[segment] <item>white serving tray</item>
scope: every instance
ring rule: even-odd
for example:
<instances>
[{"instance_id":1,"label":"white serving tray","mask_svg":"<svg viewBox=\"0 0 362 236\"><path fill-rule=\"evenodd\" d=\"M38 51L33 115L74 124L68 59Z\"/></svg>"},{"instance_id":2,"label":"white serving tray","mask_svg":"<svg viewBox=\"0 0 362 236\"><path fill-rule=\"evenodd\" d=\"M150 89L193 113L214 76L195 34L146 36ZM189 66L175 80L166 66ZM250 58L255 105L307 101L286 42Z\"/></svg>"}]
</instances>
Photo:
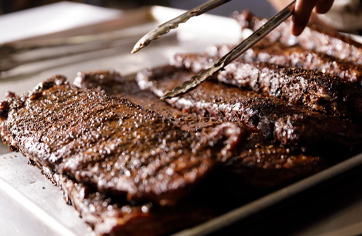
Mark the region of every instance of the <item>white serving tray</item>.
<instances>
[{"instance_id":1,"label":"white serving tray","mask_svg":"<svg viewBox=\"0 0 362 236\"><path fill-rule=\"evenodd\" d=\"M16 236L25 235L31 236L40 235L88 236L93 234L85 223L79 218L77 213L72 207L65 204L62 194L57 187L53 186L47 178L43 176L38 168L27 164L27 159L18 153L9 153L4 145L0 144L0 173L0 225L0 235L12 235ZM140 70L168 63L169 59L177 52L201 52L211 45L223 43L236 43L241 36L240 27L234 20L217 16L203 15L190 20L187 24L181 25L177 31L177 38L170 38L166 40L155 42L135 55L130 54L133 45L117 48L115 53L114 49L95 52L100 57L95 57L93 53L80 55L84 60L77 58L74 62L52 68L38 73L23 77L0 80L0 100L4 100L4 94L8 91L13 91L20 94L30 90L38 83L55 74L65 74L71 82L78 71L88 71L106 69L114 69L125 75L134 73ZM203 224L187 229L175 234L179 236L204 235L210 233L236 222L277 203L295 194L362 164L362 153L330 168L254 201ZM156 6L141 10L149 12L150 18L148 27L161 23L183 12L180 10ZM132 26L132 30L144 29L146 25ZM87 56L91 56L92 60L86 60Z\"/></svg>"}]
</instances>

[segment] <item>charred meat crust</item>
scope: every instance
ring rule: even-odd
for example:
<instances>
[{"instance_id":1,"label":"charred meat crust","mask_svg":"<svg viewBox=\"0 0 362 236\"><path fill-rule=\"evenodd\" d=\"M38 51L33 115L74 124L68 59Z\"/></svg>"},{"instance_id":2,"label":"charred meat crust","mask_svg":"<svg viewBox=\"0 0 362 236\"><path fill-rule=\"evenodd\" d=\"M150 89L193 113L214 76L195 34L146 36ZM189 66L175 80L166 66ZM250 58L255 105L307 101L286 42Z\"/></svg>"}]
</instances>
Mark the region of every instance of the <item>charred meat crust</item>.
<instances>
[{"instance_id":1,"label":"charred meat crust","mask_svg":"<svg viewBox=\"0 0 362 236\"><path fill-rule=\"evenodd\" d=\"M323 157L315 157L300 153L294 153L290 149L273 144L258 133L251 132L240 126L243 131L242 144L235 153L233 158L224 161L228 167L231 161L235 167L232 172L236 172L238 176L233 177L243 179L248 185L261 187L280 186L284 183L297 179L299 177L308 175L327 166ZM181 128L188 127L190 122L201 129L206 128L205 123L206 117L201 117L194 114L185 113L168 105L148 90L141 90L133 80L126 79L120 80L120 76L110 72L111 74L106 76L113 86L112 94L126 98L136 103L139 102L147 101L146 106L151 104L153 110L166 117L174 117L174 113L179 117L188 117L186 124L182 123ZM93 72L83 73L83 87L88 88L97 88L105 91L109 91L108 86L101 83L97 84L99 76L98 73L104 75L107 71L97 71ZM260 171L260 174L254 174L255 176L260 175L257 182L250 178L250 172L256 172ZM214 132L227 132L227 129L223 129L221 124L220 128L214 130ZM253 153L260 158L251 159ZM111 82L111 75L115 75L115 80ZM268 176L261 174L265 171L270 173ZM293 168L298 169L293 176ZM260 165L261 158L264 164ZM279 163L287 162L283 165ZM180 121L175 124L180 124ZM243 158L247 156L250 158ZM283 174L285 170L287 173ZM238 168L240 165L240 171ZM147 98L147 100L142 99Z\"/></svg>"},{"instance_id":2,"label":"charred meat crust","mask_svg":"<svg viewBox=\"0 0 362 236\"><path fill-rule=\"evenodd\" d=\"M245 178L246 182L254 186L258 186L263 188L279 186L275 184L277 183L280 185L290 183L290 182L317 172L325 168L327 164L324 159L318 156L311 156L300 153L293 153L293 151L288 148L278 147L274 145L268 146L258 146L252 149L245 150L231 160L230 166L230 170L239 175L241 175Z\"/></svg>"},{"instance_id":3,"label":"charred meat crust","mask_svg":"<svg viewBox=\"0 0 362 236\"><path fill-rule=\"evenodd\" d=\"M274 30L267 36L270 41L273 42L279 41L289 46L298 44L304 48L318 51L337 58L355 63L361 65L362 65L362 44L361 44L346 36L342 35L335 31L323 29L322 27L312 24L307 27L300 36L296 37L290 34L291 20L284 22ZM235 13L234 17L241 26L242 29L248 28L254 31L264 24L267 20L256 17L251 12L243 12L241 13Z\"/></svg>"},{"instance_id":4,"label":"charred meat crust","mask_svg":"<svg viewBox=\"0 0 362 236\"><path fill-rule=\"evenodd\" d=\"M245 52L239 58L247 62L261 62L278 65L285 67L294 67L312 70L320 71L320 72L332 74L341 78L346 81L355 82L362 85L362 66L348 61L343 60L312 50L305 49L298 45L289 47L279 42L272 43L263 41ZM212 56L221 57L233 48L230 44L210 47L207 51Z\"/></svg>"},{"instance_id":5,"label":"charred meat crust","mask_svg":"<svg viewBox=\"0 0 362 236\"><path fill-rule=\"evenodd\" d=\"M248 185L260 188L266 188L280 186L284 184L313 173L326 167L328 165L323 158L316 156L311 156L298 152L296 153L289 149L281 146L274 145L269 141L264 138L258 133L251 133L244 129L243 131L244 135L241 141L243 144L235 153L233 157L225 163L227 170L237 174L232 179L238 179ZM157 97L151 92L147 90L142 90L135 84L134 80L124 79L119 81L119 76L115 76L115 80L111 83L113 88L112 93L118 96L125 97L136 103L139 101L143 102L143 98L147 98L147 104L153 104L152 109L162 115L170 118L170 113L175 114L182 114L177 116L189 116L188 123L193 123L198 127L204 127L204 120L194 114L185 113L171 107ZM106 87L109 85L97 85L98 75L99 71L91 72L82 74L84 88L92 88L97 87L102 90L107 91L111 91ZM213 130L215 132L226 132L227 130L221 128ZM111 81L111 76L108 75L108 80ZM102 70L101 74L104 75L106 72ZM210 177L206 179L204 181L210 181ZM261 160L264 164L260 166ZM110 72L112 76L115 72ZM181 127L185 127L184 123ZM255 154L255 158L251 157ZM232 166L229 170L228 166ZM269 174L263 174L264 172Z\"/></svg>"},{"instance_id":6,"label":"charred meat crust","mask_svg":"<svg viewBox=\"0 0 362 236\"><path fill-rule=\"evenodd\" d=\"M96 235L103 236L118 235L116 236L129 235L151 235L164 235L189 226L206 221L214 216L213 211L186 203L180 203L177 207L171 208L166 207L161 208L151 203L147 203L139 205L131 205L98 192L88 186L74 181L64 176L55 174L52 179L62 190L66 199L71 203L81 216L93 229Z\"/></svg>"},{"instance_id":7,"label":"charred meat crust","mask_svg":"<svg viewBox=\"0 0 362 236\"><path fill-rule=\"evenodd\" d=\"M166 102L162 101L150 91L140 89L134 80L134 76L131 78L122 76L118 73L114 71L94 71L92 72L88 72L78 73L74 83L78 87L90 89L94 89L105 92L106 94L119 97L124 98L147 109L149 109L168 119L172 120L173 124L179 127L183 130L192 132L201 130L208 127L213 127L220 123L215 120L195 114L185 113L168 105Z\"/></svg>"},{"instance_id":8,"label":"charred meat crust","mask_svg":"<svg viewBox=\"0 0 362 236\"><path fill-rule=\"evenodd\" d=\"M292 103L304 105L311 109L331 115L353 118L359 121L362 117L362 89L359 85L345 81L338 77L328 74L315 71L298 68L288 68L271 64L263 63L251 63L238 59L230 64L222 71L214 76L221 82L252 90L256 92L282 98ZM212 65L215 59L201 54L177 54L174 59L173 64L178 67L192 70L193 72L197 72Z\"/></svg>"},{"instance_id":9,"label":"charred meat crust","mask_svg":"<svg viewBox=\"0 0 362 236\"><path fill-rule=\"evenodd\" d=\"M168 103L186 112L197 113L205 116L209 116L221 121L229 121L244 124L253 129L262 132L267 138L277 140L283 144L289 146L302 147L323 150L322 146L330 148L330 145L334 145L332 149L357 150L361 142L361 130L359 126L346 119L342 119L317 112L311 111L301 106L292 105L278 98L263 95L218 83L206 81L191 92L172 99L167 100ZM190 78L193 74L187 71L170 66L167 66L141 72L136 76L140 87L151 89L156 95L161 96L167 91L186 80ZM337 126L339 131L334 132Z\"/></svg>"},{"instance_id":10,"label":"charred meat crust","mask_svg":"<svg viewBox=\"0 0 362 236\"><path fill-rule=\"evenodd\" d=\"M47 166L57 173L62 174L82 183L87 183L95 187L102 192L110 192L116 195L126 194L129 201L151 201L163 205L173 205L186 194L198 180L206 175L220 162L227 157L238 142L239 128L232 124L225 125L232 131L206 134L202 138L196 133L182 131L169 120L156 113L133 104L126 100L115 97L110 97L102 93L78 88L67 83L64 78L57 77L48 80L37 86L32 92L11 101L7 120L3 122L16 145L22 153L42 166Z\"/></svg>"},{"instance_id":11,"label":"charred meat crust","mask_svg":"<svg viewBox=\"0 0 362 236\"><path fill-rule=\"evenodd\" d=\"M205 221L215 216L211 209L221 207L214 205L221 199L228 202L221 209L226 210L228 205L234 206L240 204L241 200L253 196L252 191L245 192L246 185L264 189L281 185L311 174L326 167L324 159L320 157L294 153L287 148L272 145L258 133L250 133L246 129L241 129L227 123L224 123L212 129L205 129L205 133L201 135L199 141L194 147L198 153L208 150L202 148L212 143L214 147L222 145L214 150L220 150L215 157L223 165L218 167L224 171L213 171L208 178L200 178L203 183L198 185L197 191L190 194L182 201L173 206L159 206L148 201L142 201L138 204L132 204L123 196L113 196L111 190L103 191L95 184L88 180L76 177L70 172L61 169L62 161L57 160L49 165L49 161L39 157L39 151L29 155L25 147L21 146L21 151L37 164L52 181L57 183L63 191L68 202L72 204L82 217L93 229L97 235L159 235L173 232L179 229ZM63 99L62 105L82 102L77 98L84 99L82 92L86 94L86 98L91 100L94 94L101 97L106 95L100 93L96 93L83 88L91 88L111 92L112 94L137 100L140 89L134 88L132 83L122 83L117 73L104 71L83 74L82 90L68 85L62 78L60 83L53 83L54 78L47 81L40 85L32 92L21 98L16 98L1 109L10 113L10 119L14 119L14 109L19 112L30 104L40 109L40 102L45 103L51 99L51 106L57 105L57 96ZM86 150L94 154L91 165L95 162L101 162L102 157L101 148L107 148L103 141L99 148L95 145ZM55 149L64 147L64 143L59 146L48 143L48 149L42 148L38 150L47 151L51 147ZM107 77L109 84L97 83L101 76L97 73ZM15 135L9 134L17 146L22 138ZM195 197L203 202L208 198L208 207L200 206L200 202L195 202ZM78 147L77 152L81 155L80 143L69 141L69 144L74 144ZM218 182L217 188L222 190L218 195L213 191L216 182ZM232 192L223 182L233 183ZM29 136L22 136L27 139L37 137L32 132ZM117 78L118 86L114 86L113 76ZM43 133L49 139L55 135ZM29 140L21 143L23 145L30 144ZM170 117L169 112L164 112L165 117ZM67 98L60 91L67 92ZM10 124L4 120L1 125ZM42 136L36 143L41 144ZM53 112L61 113L55 109L51 108ZM236 147L235 144L241 142L241 146ZM54 170L64 174L54 174ZM150 95L145 92L141 97ZM88 77L93 83L87 83ZM212 188L206 184L212 182ZM112 90L107 90L112 83ZM164 108L172 109L167 104ZM179 162L186 161L180 157ZM219 174L230 176L224 178ZM224 195L228 192L232 197ZM78 91L74 97L73 91ZM51 117L54 122L60 122ZM72 129L72 135L77 135ZM70 158L63 155L63 159ZM143 109L135 105L131 105L138 108ZM27 126L33 126L29 122ZM25 130L30 131L31 127ZM219 139L223 139L222 144Z\"/></svg>"}]
</instances>

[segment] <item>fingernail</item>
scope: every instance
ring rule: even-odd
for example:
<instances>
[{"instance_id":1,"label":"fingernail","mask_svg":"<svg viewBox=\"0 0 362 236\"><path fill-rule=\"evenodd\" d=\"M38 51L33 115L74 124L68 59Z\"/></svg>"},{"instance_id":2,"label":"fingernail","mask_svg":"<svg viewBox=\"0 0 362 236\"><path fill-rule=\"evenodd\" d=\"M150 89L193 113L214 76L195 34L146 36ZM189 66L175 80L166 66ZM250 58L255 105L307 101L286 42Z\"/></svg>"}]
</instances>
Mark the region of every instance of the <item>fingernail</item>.
<instances>
[{"instance_id":1,"label":"fingernail","mask_svg":"<svg viewBox=\"0 0 362 236\"><path fill-rule=\"evenodd\" d=\"M299 25L294 25L292 30L292 34L296 36L300 35L304 29L304 27Z\"/></svg>"}]
</instances>

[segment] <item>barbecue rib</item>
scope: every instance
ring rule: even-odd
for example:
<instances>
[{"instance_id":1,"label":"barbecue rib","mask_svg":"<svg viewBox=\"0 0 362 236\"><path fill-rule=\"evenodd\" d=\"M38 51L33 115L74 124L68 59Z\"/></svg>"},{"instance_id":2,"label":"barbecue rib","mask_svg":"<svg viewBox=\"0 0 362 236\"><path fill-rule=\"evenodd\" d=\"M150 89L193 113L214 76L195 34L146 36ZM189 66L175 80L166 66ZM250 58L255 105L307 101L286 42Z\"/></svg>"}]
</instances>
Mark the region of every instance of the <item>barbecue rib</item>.
<instances>
[{"instance_id":1,"label":"barbecue rib","mask_svg":"<svg viewBox=\"0 0 362 236\"><path fill-rule=\"evenodd\" d=\"M242 175L247 183L253 186L259 186L263 188L279 186L281 185L309 175L317 172L323 169L327 166L323 158L316 156L311 156L299 153L293 153L290 149L281 147L271 146L267 146L258 146L255 148L249 149L244 151L238 155L231 161L230 166L231 170L239 175Z\"/></svg>"},{"instance_id":2,"label":"barbecue rib","mask_svg":"<svg viewBox=\"0 0 362 236\"><path fill-rule=\"evenodd\" d=\"M342 36L311 27L299 38L289 37L288 21L269 35L269 40L264 40L218 74L213 77L220 82L207 81L192 91L179 97L163 101L157 97L192 77L190 70L197 72L213 63L215 58L220 56L227 47L217 48L209 55L177 55L173 65L146 70L137 74L137 83L112 71L100 71L78 74L74 85L69 85L63 76L55 76L42 83L31 92L20 97L10 94L9 98L0 104L0 139L13 149L21 152L42 169L43 173L61 188L67 201L72 204L97 235L164 235L205 221L261 196L267 192L319 171L341 159L360 151L362 146L361 118L362 108L360 88L362 71L360 66L340 60L333 61L335 56L362 64L362 46ZM243 28L255 29L261 24L260 20L248 13L236 15ZM325 74L304 69L313 69L330 72L344 80ZM318 47L329 56L304 49ZM287 69L289 65L303 69ZM337 44L343 46L334 49ZM287 45L297 45L291 48Z\"/></svg>"},{"instance_id":3,"label":"barbecue rib","mask_svg":"<svg viewBox=\"0 0 362 236\"><path fill-rule=\"evenodd\" d=\"M346 36L344 36L335 31L323 29L322 27L315 25L308 25L300 36L296 37L290 33L291 21L289 20L284 22L274 30L267 36L270 41L274 42L279 41L289 46L298 44L304 48L312 50L315 50L340 59L345 60L362 65L362 44L361 44ZM234 16L243 29L250 29L254 31L264 24L267 20L258 18L248 11L240 13L235 13Z\"/></svg>"},{"instance_id":4,"label":"barbecue rib","mask_svg":"<svg viewBox=\"0 0 362 236\"><path fill-rule=\"evenodd\" d=\"M95 233L99 236L113 235L122 236L128 236L132 235L143 236L150 236L165 235L195 224L201 223L214 217L212 210L207 209L186 203L181 203L177 206L173 208L161 208L156 206L151 203L145 203L141 205L132 205L110 197L102 193L95 191L88 186L74 181L62 175L54 174L51 178L62 190L66 199L71 203L78 212L84 221L91 226Z\"/></svg>"},{"instance_id":5,"label":"barbecue rib","mask_svg":"<svg viewBox=\"0 0 362 236\"><path fill-rule=\"evenodd\" d=\"M352 117L358 120L362 120L362 87L353 83L349 83L338 77L319 72L297 68L289 68L263 63L249 63L239 59L226 66L224 70L214 76L221 82L251 89L257 92L283 98L293 103L306 105L312 109L332 115ZM211 58L201 54L179 54L175 56L173 64L180 68L190 69L197 74L200 70L211 66L216 58Z\"/></svg>"},{"instance_id":6,"label":"barbecue rib","mask_svg":"<svg viewBox=\"0 0 362 236\"><path fill-rule=\"evenodd\" d=\"M222 84L206 81L191 92L172 99L166 100L172 105L185 111L215 118L222 121L230 121L244 124L253 129L261 131L267 138L275 138L285 145L312 148L313 146L320 150L327 146L329 150L333 150L343 147L349 150L355 150L361 147L362 135L360 127L347 120L343 120L306 109L301 106L291 105L280 99L261 95L251 91L244 91L235 87L230 87ZM184 70L169 66L144 71L138 74L136 79L140 87L144 89L151 89L157 96L161 96L167 91L186 80L190 79L192 74Z\"/></svg>"},{"instance_id":7,"label":"barbecue rib","mask_svg":"<svg viewBox=\"0 0 362 236\"><path fill-rule=\"evenodd\" d=\"M5 143L20 151L30 159L42 166L47 166L55 172L69 177L81 183L87 183L95 187L102 192L110 192L115 195L126 195L129 201L152 201L161 205L173 205L180 199L201 179L213 170L220 162L225 161L232 156L232 152L242 134L240 129L229 122L216 127L209 132L201 135L195 133L182 131L169 120L156 113L133 104L126 100L115 97L110 97L102 93L78 88L67 83L64 77L56 76L36 86L32 92L4 103L1 105L2 125L9 131L1 133L8 136L2 138Z\"/></svg>"},{"instance_id":8,"label":"barbecue rib","mask_svg":"<svg viewBox=\"0 0 362 236\"><path fill-rule=\"evenodd\" d=\"M239 174L233 178L245 178L248 185L263 187L280 186L285 183L308 175L326 167L326 164L323 158L310 156L299 153L293 153L290 149L274 145L258 133L250 133L244 130L245 136L242 142L243 146L228 163L228 166L232 161L232 171ZM144 104L158 113L167 117L175 118L181 128L187 127L189 129L191 123L193 127L200 129L210 126L214 123L205 122L205 119L212 120L208 117L203 118L195 114L185 113L168 105L148 90L142 90L136 85L135 81L121 77L118 73L105 71L96 71L87 73L79 73L75 81L75 85L87 88L96 88L107 92L108 93L126 98L137 104ZM188 119L181 119L186 117Z\"/></svg>"},{"instance_id":9,"label":"barbecue rib","mask_svg":"<svg viewBox=\"0 0 362 236\"><path fill-rule=\"evenodd\" d=\"M168 105L166 102L162 101L150 91L142 91L138 86L134 79L134 75L126 77L121 76L120 74L114 71L93 71L95 72L78 73L74 83L78 87L90 89L95 89L103 91L109 95L125 98L133 103L154 111L162 116L172 120L175 125L179 126L182 130L189 131L199 131L207 127L211 127L221 123L207 117L203 117L193 114L185 113Z\"/></svg>"},{"instance_id":10,"label":"barbecue rib","mask_svg":"<svg viewBox=\"0 0 362 236\"><path fill-rule=\"evenodd\" d=\"M85 157L82 153L81 137L74 137L74 142L68 140L68 144L76 145L76 149L53 138L57 137L63 140L60 132L55 132L52 128L61 126L61 132L67 132L66 126L70 124L61 123L63 111L73 108L72 112L77 113L79 103L91 104L93 102L100 108L103 103L104 94L74 87L67 84L63 77L57 76L43 83L31 93L20 98L15 97L1 104L0 109L2 131L1 136L6 143L20 150L39 166L48 177L62 189L67 200L74 206L86 223L92 227L97 235L163 235L207 220L221 213L255 197L255 193L249 191L245 193L245 181L248 186L267 188L278 186L311 174L325 167L324 159L302 154L294 154L287 148L269 146L264 148L259 146L269 144L263 137L256 133L244 137L242 151L229 158L223 159L222 171L213 171L207 179L203 178L203 184L198 184L198 189L174 206L158 206L147 201L132 205L126 198L110 194L105 191L97 191L95 184L89 184L93 180L75 177L79 183L63 174L73 177L72 169L60 168L73 160L72 154L65 153L56 160L48 159L50 153L54 154L57 150L67 148L79 159ZM118 73L102 71L93 73L82 73L82 79L76 79L76 84L85 88L90 87L126 97L153 97L150 93L137 89L133 84L123 79ZM230 124L222 124L211 130L206 137L202 137L198 145L211 142L217 145L225 145L230 147L222 149L226 151L231 149L239 135L234 136L238 129ZM83 162L102 169L101 162L104 157L100 151L110 151L104 141L100 144L93 138L94 146L100 146L104 148L94 153L92 163ZM39 117L38 111L47 114L51 111L58 116L49 116L45 121L53 120L53 125L41 123L43 117ZM176 162L164 163L169 169L179 164L187 165L185 158L180 157ZM124 109L136 108L139 113L148 111L126 102ZM220 136L231 137L223 144L217 143ZM107 175L109 170L103 169L92 173L96 175L102 174ZM90 146L86 146L85 152L93 152L95 148ZM82 165L75 175L82 175L81 171L86 171ZM116 173L113 177L122 179L123 173ZM205 148L201 150L194 150L198 153L212 151ZM95 126L101 137L103 127ZM82 121L77 124L93 129ZM73 129L68 126L71 135L76 136ZM82 133L89 142L90 136L86 133ZM192 160L196 167L192 170L197 170L197 160ZM188 147L184 146L182 151L187 153ZM19 129L13 128L13 124L19 125ZM107 126L108 121L104 119L103 125ZM62 174L54 173L54 169L61 172ZM99 113L95 117L99 118L103 115ZM213 192L216 187L220 193ZM36 118L35 124L30 122ZM154 128L153 123L147 124ZM106 164L111 163L110 157ZM211 162L215 161L209 159L205 161ZM220 157L229 157L225 154ZM219 201L224 203L218 206ZM81 116L85 118L84 111ZM167 155L173 156L169 151ZM199 155L194 159L203 157ZM167 129L171 124L163 128ZM154 119L159 118L152 115ZM96 166L93 162L100 164ZM43 128L38 127L43 124Z\"/></svg>"},{"instance_id":11,"label":"barbecue rib","mask_svg":"<svg viewBox=\"0 0 362 236\"><path fill-rule=\"evenodd\" d=\"M362 66L324 54L322 53L304 49L298 45L291 47L289 47L279 42L267 43L265 41L256 45L245 52L239 58L247 62L263 62L271 64L274 64L286 67L296 67L310 70L314 70L335 75L347 81L354 82L362 85ZM222 45L220 46L215 46L211 47L207 50L210 56L221 57L231 50L233 46L227 45Z\"/></svg>"}]
</instances>

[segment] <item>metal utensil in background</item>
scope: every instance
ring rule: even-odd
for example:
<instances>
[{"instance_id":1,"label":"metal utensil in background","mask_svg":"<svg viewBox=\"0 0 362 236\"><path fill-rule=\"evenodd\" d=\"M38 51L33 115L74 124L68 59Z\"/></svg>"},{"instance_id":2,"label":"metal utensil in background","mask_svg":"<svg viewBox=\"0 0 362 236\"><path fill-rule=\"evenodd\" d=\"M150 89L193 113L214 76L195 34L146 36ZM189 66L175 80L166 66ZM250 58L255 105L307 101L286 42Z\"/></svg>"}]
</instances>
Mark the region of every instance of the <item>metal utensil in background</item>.
<instances>
[{"instance_id":1,"label":"metal utensil in background","mask_svg":"<svg viewBox=\"0 0 362 236\"><path fill-rule=\"evenodd\" d=\"M157 25L158 23L152 16L149 7L142 8L123 12L118 18L108 21L43 35L2 44L0 44L0 81L26 75L38 73L51 68L71 64L78 62L114 54L120 51L129 50L133 47L134 42ZM167 39L175 38L173 34Z\"/></svg>"},{"instance_id":2,"label":"metal utensil in background","mask_svg":"<svg viewBox=\"0 0 362 236\"><path fill-rule=\"evenodd\" d=\"M210 77L215 73L219 71L227 65L238 57L248 49L263 38L270 32L292 15L294 11L295 0L285 8L268 21L261 27L246 39L217 61L213 66L202 71L198 74L194 76L189 80L184 82L183 84L164 94L161 98L162 99L172 98L187 92L195 88Z\"/></svg>"},{"instance_id":3,"label":"metal utensil in background","mask_svg":"<svg viewBox=\"0 0 362 236\"><path fill-rule=\"evenodd\" d=\"M192 17L200 15L221 5L230 1L232 0L211 0L184 13L177 17L158 26L151 31L149 32L140 39L135 45L131 53L135 53L141 49L147 46L150 42L159 38L163 35L167 33L172 29L173 29L177 28L179 24L184 23L190 19Z\"/></svg>"}]
</instances>

